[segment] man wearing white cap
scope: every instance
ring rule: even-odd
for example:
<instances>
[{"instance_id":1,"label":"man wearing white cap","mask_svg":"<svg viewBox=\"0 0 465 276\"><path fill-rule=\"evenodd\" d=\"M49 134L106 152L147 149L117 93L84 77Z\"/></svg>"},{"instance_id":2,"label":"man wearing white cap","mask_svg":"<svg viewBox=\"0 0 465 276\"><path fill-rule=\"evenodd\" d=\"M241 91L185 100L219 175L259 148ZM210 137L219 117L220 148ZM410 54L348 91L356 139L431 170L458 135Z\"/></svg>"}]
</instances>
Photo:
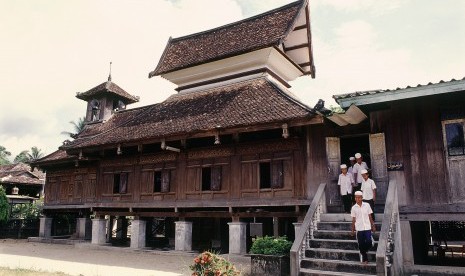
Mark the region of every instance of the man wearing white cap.
<instances>
[{"instance_id":1,"label":"man wearing white cap","mask_svg":"<svg viewBox=\"0 0 465 276\"><path fill-rule=\"evenodd\" d=\"M352 185L354 182L352 177L353 176L348 173L347 165L344 164L340 165L341 170L341 174L339 176L338 183L340 190L340 194L342 198L345 213L350 213L351 208L352 196Z\"/></svg>"},{"instance_id":2,"label":"man wearing white cap","mask_svg":"<svg viewBox=\"0 0 465 276\"><path fill-rule=\"evenodd\" d=\"M374 203L376 199L376 187L375 182L371 179L369 178L367 170L361 170L362 180L361 190L363 194L363 202L364 202L368 203L373 211L374 211ZM375 219L375 215L373 212L372 217L374 221Z\"/></svg>"},{"instance_id":3,"label":"man wearing white cap","mask_svg":"<svg viewBox=\"0 0 465 276\"><path fill-rule=\"evenodd\" d=\"M373 246L372 241L372 232L374 233L376 229L374 222L371 216L373 212L369 204L362 201L363 197L363 194L360 190L355 193L355 197L356 205L355 203L351 210L352 224L351 231L352 229L352 235L355 235L355 231L361 258L361 262L365 264L368 262L368 258L367 253L369 249Z\"/></svg>"},{"instance_id":4,"label":"man wearing white cap","mask_svg":"<svg viewBox=\"0 0 465 276\"><path fill-rule=\"evenodd\" d=\"M354 189L355 191L359 191L361 188L362 179L363 179L360 172L364 169L368 171L368 167L366 163L362 161L362 156L360 153L356 153L355 155L356 163L354 164L352 172L353 172L354 182L355 180L356 185Z\"/></svg>"}]
</instances>

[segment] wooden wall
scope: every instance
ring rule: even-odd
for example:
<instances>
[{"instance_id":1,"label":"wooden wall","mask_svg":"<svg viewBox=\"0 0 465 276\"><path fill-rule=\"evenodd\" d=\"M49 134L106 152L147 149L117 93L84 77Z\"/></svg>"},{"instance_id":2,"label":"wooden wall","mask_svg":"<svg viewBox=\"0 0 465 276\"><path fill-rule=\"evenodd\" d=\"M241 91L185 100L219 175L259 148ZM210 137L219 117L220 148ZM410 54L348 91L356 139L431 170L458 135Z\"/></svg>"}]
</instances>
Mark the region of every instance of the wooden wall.
<instances>
[{"instance_id":1,"label":"wooden wall","mask_svg":"<svg viewBox=\"0 0 465 276\"><path fill-rule=\"evenodd\" d=\"M190 150L179 154L174 152L166 151L155 154L143 154L135 156L101 160L96 166L87 168L83 167L47 171L46 200L46 205L60 204L100 202L107 206L117 203L115 206L123 206L119 203L141 203L149 206L160 207L161 202L186 201L198 202L203 201L245 200L253 201L257 199L288 198L306 199L306 175L305 144L302 138L290 138L273 141L266 141L241 145L222 145L209 148ZM283 169L283 186L278 188L259 188L259 166L260 162L279 162ZM216 190L202 191L202 171L204 167L219 168L220 172L220 189ZM153 192L154 175L156 171L165 171L169 171L169 191L163 192ZM113 193L114 175L119 173L127 174L127 193Z\"/></svg>"}]
</instances>

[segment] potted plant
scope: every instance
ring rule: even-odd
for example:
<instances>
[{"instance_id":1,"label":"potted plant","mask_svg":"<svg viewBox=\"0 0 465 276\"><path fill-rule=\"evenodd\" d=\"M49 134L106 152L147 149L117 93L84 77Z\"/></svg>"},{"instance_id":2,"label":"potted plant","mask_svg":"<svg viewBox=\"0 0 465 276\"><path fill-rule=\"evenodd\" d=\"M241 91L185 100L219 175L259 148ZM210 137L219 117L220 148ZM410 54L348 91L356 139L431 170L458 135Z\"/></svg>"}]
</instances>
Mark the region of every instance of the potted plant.
<instances>
[{"instance_id":1,"label":"potted plant","mask_svg":"<svg viewBox=\"0 0 465 276\"><path fill-rule=\"evenodd\" d=\"M272 237L267 236L263 237L259 237L255 239L250 250L251 255L251 275L289 275L290 271L290 266L289 253L292 246L292 242L288 241L285 236L279 237Z\"/></svg>"}]
</instances>

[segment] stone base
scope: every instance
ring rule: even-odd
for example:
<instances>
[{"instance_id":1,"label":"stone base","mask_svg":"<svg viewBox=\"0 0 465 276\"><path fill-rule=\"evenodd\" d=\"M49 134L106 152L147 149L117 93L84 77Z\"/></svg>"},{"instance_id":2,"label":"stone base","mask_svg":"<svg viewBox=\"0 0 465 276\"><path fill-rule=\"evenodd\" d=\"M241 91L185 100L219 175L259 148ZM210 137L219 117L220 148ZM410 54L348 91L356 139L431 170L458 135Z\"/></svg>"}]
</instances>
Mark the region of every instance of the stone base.
<instances>
[{"instance_id":1,"label":"stone base","mask_svg":"<svg viewBox=\"0 0 465 276\"><path fill-rule=\"evenodd\" d=\"M290 275L290 260L289 256L274 256L270 255L253 254L251 257L251 275L258 276L264 276L273 275L282 276L286 276Z\"/></svg>"}]
</instances>

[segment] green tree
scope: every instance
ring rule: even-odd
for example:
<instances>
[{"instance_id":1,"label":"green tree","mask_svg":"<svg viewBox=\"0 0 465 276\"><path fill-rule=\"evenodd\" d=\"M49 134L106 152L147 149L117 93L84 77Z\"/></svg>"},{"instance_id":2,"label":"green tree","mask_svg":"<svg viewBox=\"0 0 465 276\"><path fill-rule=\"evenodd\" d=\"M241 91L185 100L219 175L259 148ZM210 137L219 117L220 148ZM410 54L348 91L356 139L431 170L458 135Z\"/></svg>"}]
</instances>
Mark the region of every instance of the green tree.
<instances>
[{"instance_id":1,"label":"green tree","mask_svg":"<svg viewBox=\"0 0 465 276\"><path fill-rule=\"evenodd\" d=\"M9 210L10 206L6 195L4 187L0 185L0 224L6 223L8 221L9 215Z\"/></svg>"},{"instance_id":2,"label":"green tree","mask_svg":"<svg viewBox=\"0 0 465 276\"><path fill-rule=\"evenodd\" d=\"M25 163L29 163L34 161L43 157L44 153L43 155L42 151L35 146L34 147L33 146L29 152L29 150L25 150L23 151L15 157L14 162L14 163L18 163L20 162Z\"/></svg>"},{"instance_id":3,"label":"green tree","mask_svg":"<svg viewBox=\"0 0 465 276\"><path fill-rule=\"evenodd\" d=\"M79 133L84 129L85 123L85 117L82 117L78 118L77 122L73 121L68 122L73 125L73 132L64 131L60 133L66 135L74 139L75 138L76 138Z\"/></svg>"},{"instance_id":4,"label":"green tree","mask_svg":"<svg viewBox=\"0 0 465 276\"><path fill-rule=\"evenodd\" d=\"M0 165L4 165L9 164L11 163L8 158L11 154L10 152L6 150L6 148L0 145Z\"/></svg>"},{"instance_id":5,"label":"green tree","mask_svg":"<svg viewBox=\"0 0 465 276\"><path fill-rule=\"evenodd\" d=\"M22 151L15 157L14 162L15 163L25 163L29 162L29 152L28 150L24 150Z\"/></svg>"}]
</instances>

